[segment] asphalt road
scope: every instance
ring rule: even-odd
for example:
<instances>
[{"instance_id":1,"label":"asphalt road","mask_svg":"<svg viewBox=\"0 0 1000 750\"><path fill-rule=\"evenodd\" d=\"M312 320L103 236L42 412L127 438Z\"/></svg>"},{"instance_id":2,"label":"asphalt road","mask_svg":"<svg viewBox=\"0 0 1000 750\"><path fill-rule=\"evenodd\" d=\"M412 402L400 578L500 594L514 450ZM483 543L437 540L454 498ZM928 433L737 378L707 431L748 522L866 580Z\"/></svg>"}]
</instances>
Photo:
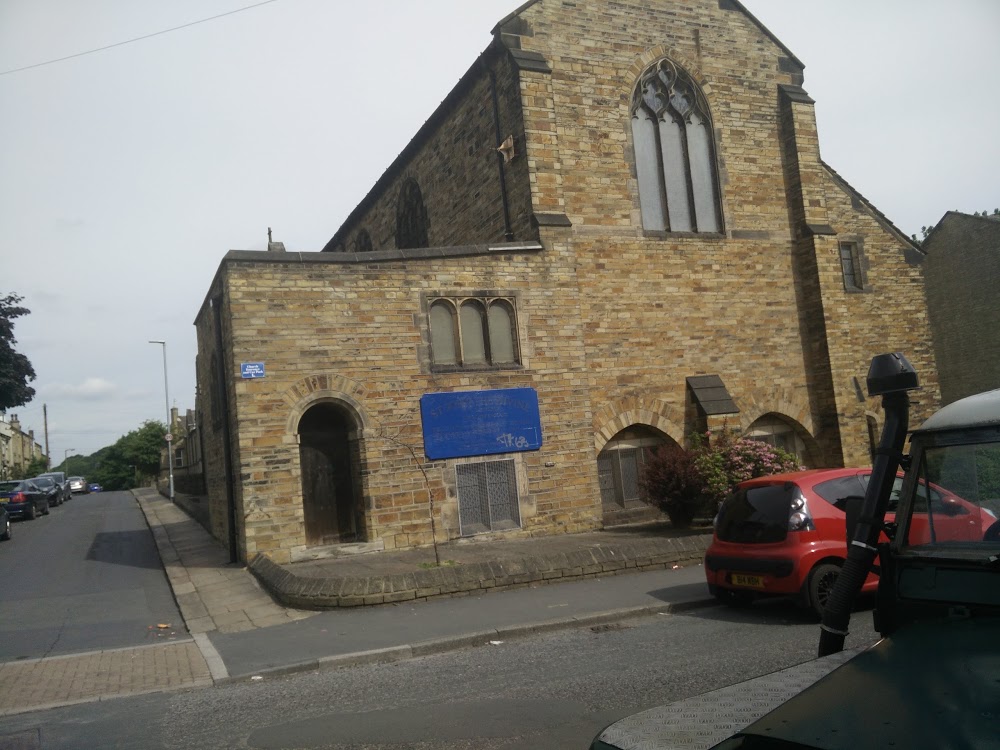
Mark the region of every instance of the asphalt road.
<instances>
[{"instance_id":1,"label":"asphalt road","mask_svg":"<svg viewBox=\"0 0 1000 750\"><path fill-rule=\"evenodd\" d=\"M718 607L634 621L628 624L555 633L398 663L291 675L186 692L121 699L0 719L0 747L76 748L105 747L174 750L194 748L333 750L491 750L519 748L584 749L604 725L645 708L698 694L813 658L818 640L818 625L808 613L783 602L737 611ZM875 641L869 611L854 613L848 648Z\"/></svg>"},{"instance_id":2,"label":"asphalt road","mask_svg":"<svg viewBox=\"0 0 1000 750\"><path fill-rule=\"evenodd\" d=\"M0 543L0 662L101 649L135 646L169 638L170 630L160 630L156 625L168 623L177 634L186 633L171 592L151 534L141 511L130 492L77 494L73 499L36 520L15 522L11 542Z\"/></svg>"}]
</instances>

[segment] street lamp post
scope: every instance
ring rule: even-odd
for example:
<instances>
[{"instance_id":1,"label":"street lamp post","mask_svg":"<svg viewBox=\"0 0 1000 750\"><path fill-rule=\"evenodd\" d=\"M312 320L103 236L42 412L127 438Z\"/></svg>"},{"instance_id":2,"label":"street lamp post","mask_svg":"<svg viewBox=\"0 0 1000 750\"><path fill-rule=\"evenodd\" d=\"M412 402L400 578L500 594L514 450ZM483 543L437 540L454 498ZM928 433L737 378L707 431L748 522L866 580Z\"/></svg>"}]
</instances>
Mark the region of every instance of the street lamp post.
<instances>
[{"instance_id":1,"label":"street lamp post","mask_svg":"<svg viewBox=\"0 0 1000 750\"><path fill-rule=\"evenodd\" d=\"M169 394L167 374L166 341L162 340L150 340L149 343L154 344L158 344L162 346L164 377L166 412L167 438L167 447L168 469L169 482L168 486L169 490L169 500L174 501L174 484L171 433L172 426L170 417Z\"/></svg>"},{"instance_id":2,"label":"street lamp post","mask_svg":"<svg viewBox=\"0 0 1000 750\"><path fill-rule=\"evenodd\" d=\"M69 477L68 464L68 453L76 449L74 448L68 448L70 449L65 449L64 454L64 470L67 477Z\"/></svg>"}]
</instances>

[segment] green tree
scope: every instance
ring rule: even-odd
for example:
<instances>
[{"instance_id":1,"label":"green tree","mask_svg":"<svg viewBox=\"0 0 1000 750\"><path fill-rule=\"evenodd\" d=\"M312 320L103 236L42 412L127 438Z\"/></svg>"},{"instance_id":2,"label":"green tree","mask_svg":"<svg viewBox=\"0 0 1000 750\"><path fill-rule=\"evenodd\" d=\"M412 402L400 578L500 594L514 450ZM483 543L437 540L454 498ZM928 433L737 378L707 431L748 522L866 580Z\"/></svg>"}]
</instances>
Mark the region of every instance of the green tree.
<instances>
[{"instance_id":1,"label":"green tree","mask_svg":"<svg viewBox=\"0 0 1000 750\"><path fill-rule=\"evenodd\" d=\"M37 377L28 358L15 349L16 340L13 333L14 319L31 313L28 309L20 306L22 298L15 294L10 294L0 299L0 411L23 405L31 401L35 394L34 389L27 384Z\"/></svg>"},{"instance_id":2,"label":"green tree","mask_svg":"<svg viewBox=\"0 0 1000 750\"><path fill-rule=\"evenodd\" d=\"M157 476L160 466L160 451L165 445L166 426L162 423L154 420L148 420L139 428L121 437L111 446L104 448L91 458L98 458L88 478L99 483L107 490L125 490L134 487L141 478Z\"/></svg>"},{"instance_id":3,"label":"green tree","mask_svg":"<svg viewBox=\"0 0 1000 750\"><path fill-rule=\"evenodd\" d=\"M20 468L14 468L11 473L11 478L16 479L32 478L48 471L47 463L45 458L35 457L26 465Z\"/></svg>"},{"instance_id":4,"label":"green tree","mask_svg":"<svg viewBox=\"0 0 1000 750\"><path fill-rule=\"evenodd\" d=\"M161 449L165 446L166 427L163 423L153 420L147 420L140 428L129 433L123 438L124 442L123 450L125 458L143 475L153 476L159 473Z\"/></svg>"}]
</instances>

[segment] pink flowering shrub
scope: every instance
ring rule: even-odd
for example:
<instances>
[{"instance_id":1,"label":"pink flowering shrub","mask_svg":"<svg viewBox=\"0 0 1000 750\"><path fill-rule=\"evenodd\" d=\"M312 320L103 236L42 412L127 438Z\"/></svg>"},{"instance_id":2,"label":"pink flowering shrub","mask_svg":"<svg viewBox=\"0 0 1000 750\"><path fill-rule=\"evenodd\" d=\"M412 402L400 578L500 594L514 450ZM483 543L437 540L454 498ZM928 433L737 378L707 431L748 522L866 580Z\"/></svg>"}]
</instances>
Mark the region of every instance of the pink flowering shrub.
<instances>
[{"instance_id":1,"label":"pink flowering shrub","mask_svg":"<svg viewBox=\"0 0 1000 750\"><path fill-rule=\"evenodd\" d=\"M738 436L724 429L709 442L698 446L695 463L704 481L704 493L717 504L732 492L738 483L752 478L804 469L794 456L785 451L755 439Z\"/></svg>"},{"instance_id":2,"label":"pink flowering shrub","mask_svg":"<svg viewBox=\"0 0 1000 750\"><path fill-rule=\"evenodd\" d=\"M802 469L793 455L761 441L739 436L727 429L715 435L699 436L690 451L674 444L662 446L648 453L641 481L649 501L662 509L676 526L688 527L696 516L713 516L719 503L734 490L737 484L747 479Z\"/></svg>"}]
</instances>

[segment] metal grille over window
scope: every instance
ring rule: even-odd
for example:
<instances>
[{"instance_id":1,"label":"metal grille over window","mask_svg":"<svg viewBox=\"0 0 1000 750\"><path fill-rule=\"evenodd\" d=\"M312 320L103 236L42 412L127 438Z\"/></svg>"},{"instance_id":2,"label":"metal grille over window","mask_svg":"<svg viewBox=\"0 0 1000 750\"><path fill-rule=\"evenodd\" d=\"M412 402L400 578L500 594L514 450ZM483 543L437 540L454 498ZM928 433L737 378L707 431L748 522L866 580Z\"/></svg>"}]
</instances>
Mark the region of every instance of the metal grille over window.
<instances>
[{"instance_id":1,"label":"metal grille over window","mask_svg":"<svg viewBox=\"0 0 1000 750\"><path fill-rule=\"evenodd\" d=\"M712 123L706 99L698 86L684 70L665 58L645 69L632 96L632 129L642 220L644 229L678 232L722 232L717 172L713 144Z\"/></svg>"},{"instance_id":2,"label":"metal grille over window","mask_svg":"<svg viewBox=\"0 0 1000 750\"><path fill-rule=\"evenodd\" d=\"M493 531L520 528L520 520L514 460L503 460L459 465L456 467L461 535L466 536Z\"/></svg>"}]
</instances>

